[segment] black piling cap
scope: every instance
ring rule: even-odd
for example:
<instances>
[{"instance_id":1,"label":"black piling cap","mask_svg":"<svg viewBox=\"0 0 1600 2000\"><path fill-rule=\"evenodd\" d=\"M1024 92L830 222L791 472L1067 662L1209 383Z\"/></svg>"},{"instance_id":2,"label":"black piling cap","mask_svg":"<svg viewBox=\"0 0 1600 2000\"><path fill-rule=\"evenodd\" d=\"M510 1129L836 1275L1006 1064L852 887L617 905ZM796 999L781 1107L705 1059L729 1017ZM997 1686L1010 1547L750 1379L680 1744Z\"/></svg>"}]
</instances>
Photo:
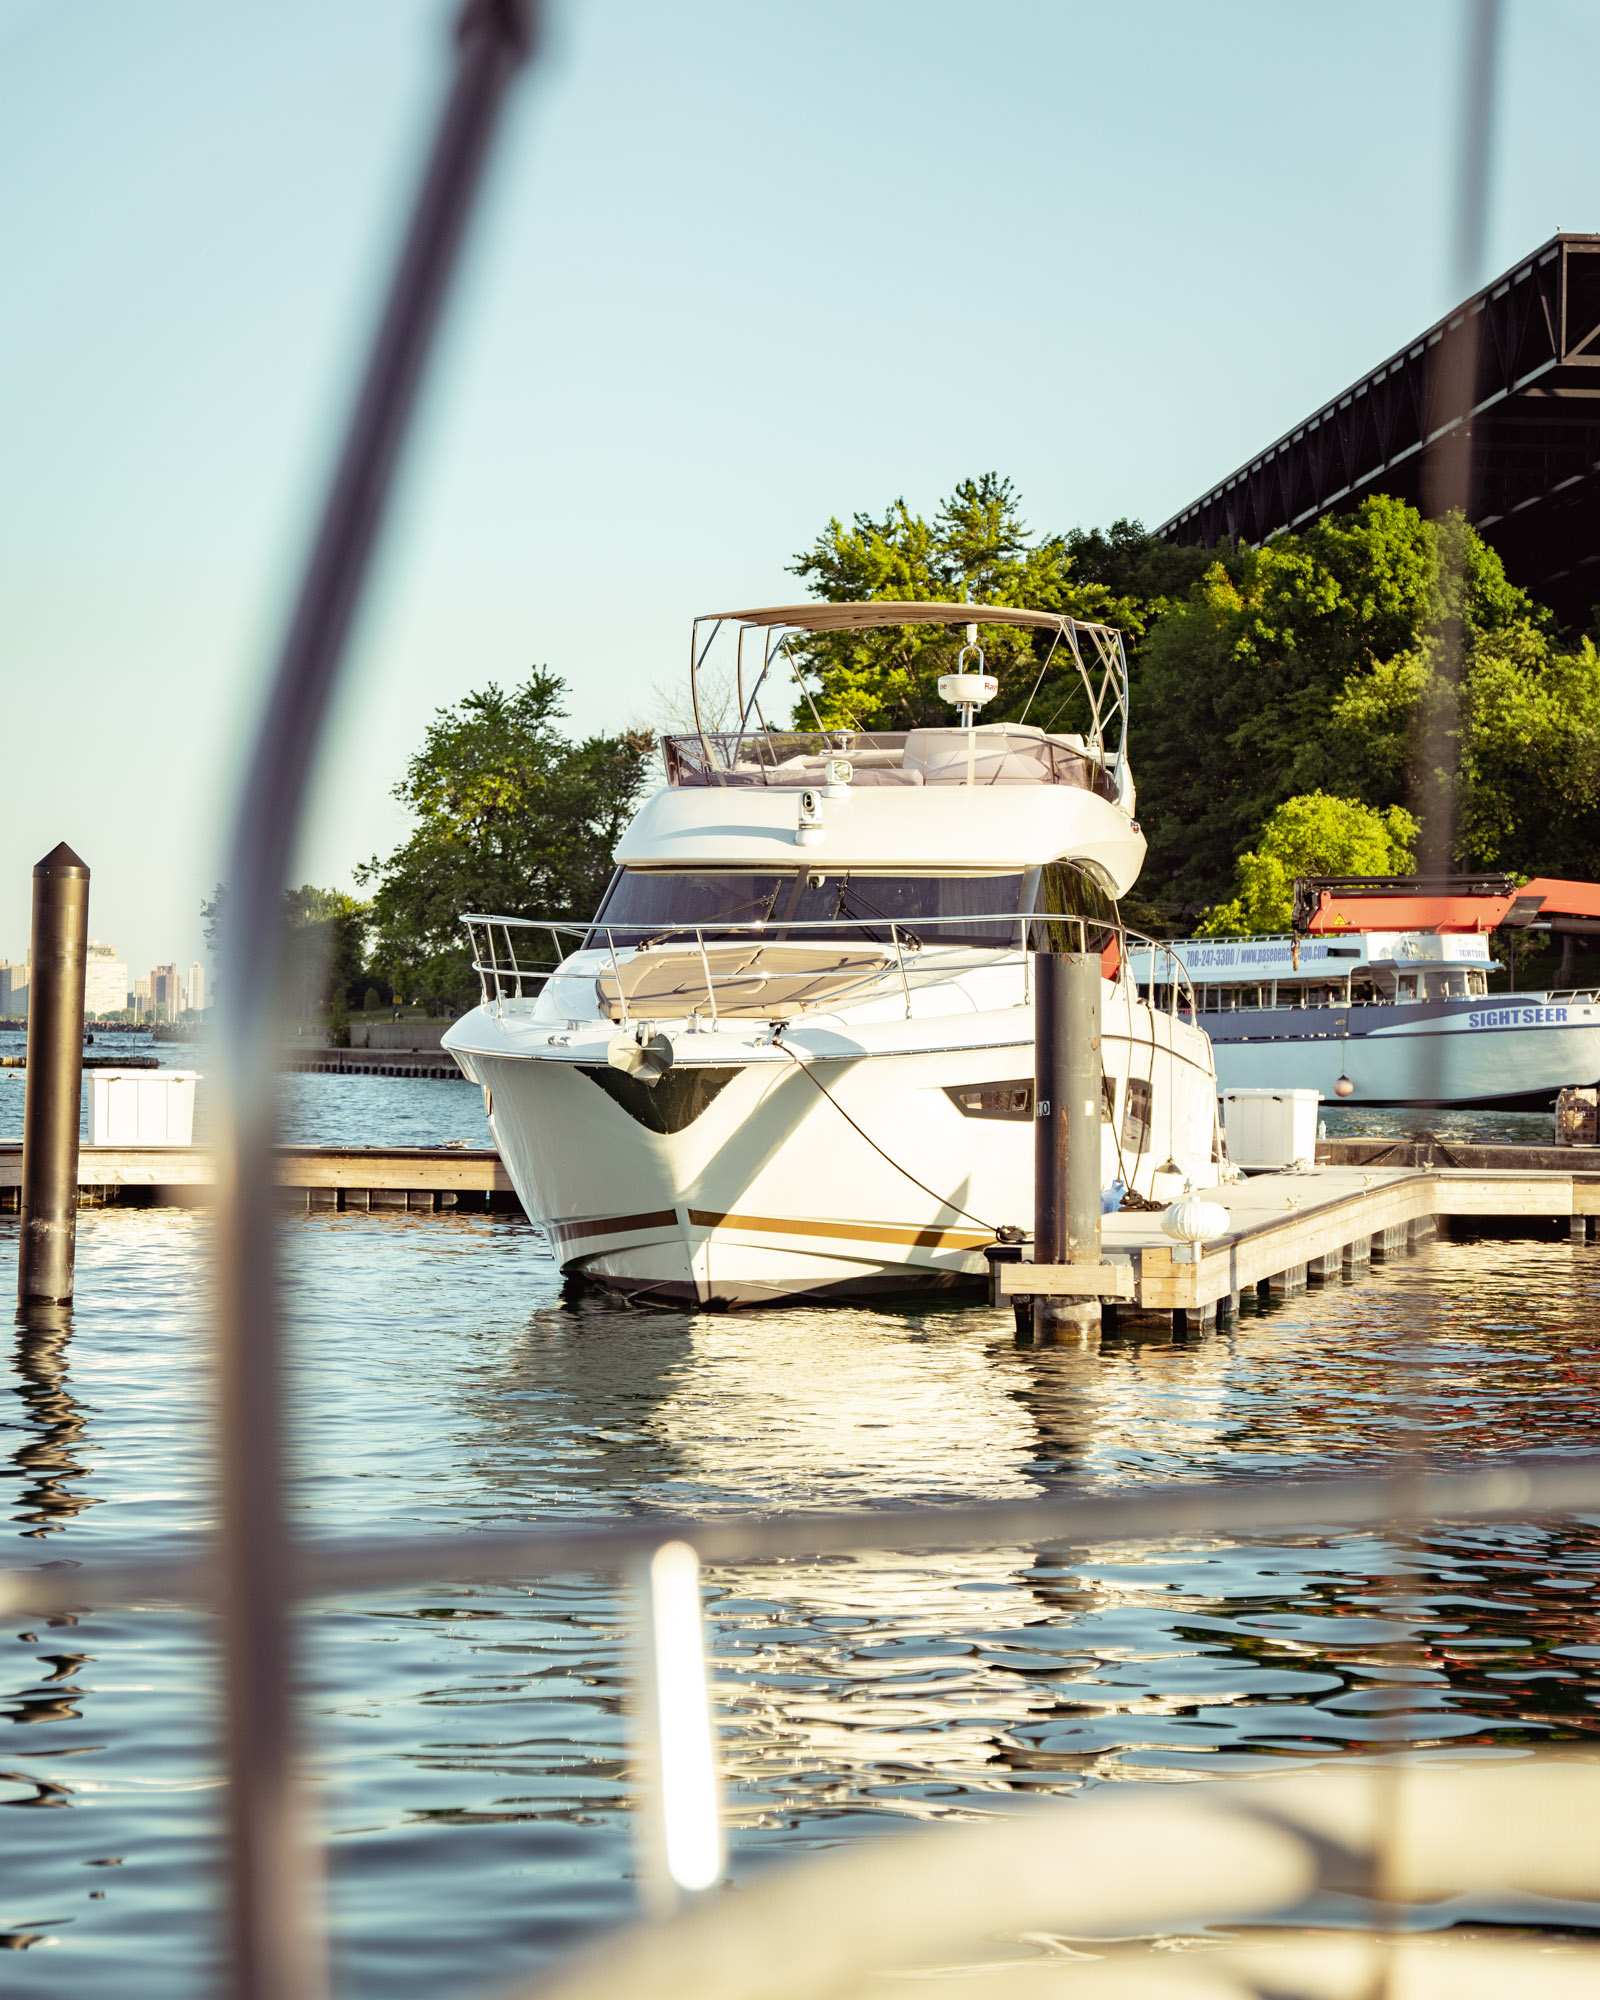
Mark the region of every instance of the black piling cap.
<instances>
[{"instance_id":1,"label":"black piling cap","mask_svg":"<svg viewBox=\"0 0 1600 2000\"><path fill-rule=\"evenodd\" d=\"M61 843L34 866L33 876L61 876L89 878L91 869L65 842Z\"/></svg>"}]
</instances>

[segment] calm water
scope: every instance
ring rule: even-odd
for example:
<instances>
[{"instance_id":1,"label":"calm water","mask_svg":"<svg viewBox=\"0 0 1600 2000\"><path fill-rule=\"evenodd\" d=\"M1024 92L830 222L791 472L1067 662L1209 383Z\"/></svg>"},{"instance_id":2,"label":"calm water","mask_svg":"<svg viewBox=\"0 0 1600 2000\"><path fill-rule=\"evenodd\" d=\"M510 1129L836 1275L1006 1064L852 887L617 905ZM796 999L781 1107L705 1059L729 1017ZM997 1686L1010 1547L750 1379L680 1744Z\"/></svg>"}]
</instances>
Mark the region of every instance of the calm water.
<instances>
[{"instance_id":1,"label":"calm water","mask_svg":"<svg viewBox=\"0 0 1600 2000\"><path fill-rule=\"evenodd\" d=\"M378 1146L435 1145L454 1141L477 1147L492 1145L479 1089L462 1079L445 1081L288 1073L279 1079L283 1135L287 1143ZM202 1044L152 1043L148 1035L113 1035L102 1032L86 1053L101 1056L155 1055L163 1068L197 1070L195 1136L202 1141L208 1130L210 1051ZM24 1071L0 1069L0 1141L20 1141L23 1127ZM0 1057L25 1052L25 1037L13 1032L0 1032ZM87 1090L81 1132L87 1137Z\"/></svg>"},{"instance_id":2,"label":"calm water","mask_svg":"<svg viewBox=\"0 0 1600 2000\"><path fill-rule=\"evenodd\" d=\"M1600 1374L1600 1252L1536 1243L1452 1244L1256 1316L1204 1342L1108 1341L1099 1355L1015 1348L1008 1318L981 1308L911 1314L816 1310L715 1318L566 1307L539 1233L514 1218L342 1214L292 1222L301 1526L378 1535L593 1512L862 1504L1018 1494L1070 1477L1104 1487L1152 1477L1273 1476L1373 1466L1423 1433L1451 1460L1497 1451L1593 1449ZM1017 1791L1246 1771L1387 1749L1398 1735L1448 1758L1517 1755L1546 1742L1600 1752L1600 1527L1573 1524L1440 1532L1416 1541L1365 1536L806 1562L708 1577L737 1873L787 1848L867 1836L929 1816L987 1811ZM317 1745L341 1994L429 1995L494 1983L632 1910L626 1749L627 1607L604 1578L525 1587L458 1587L324 1606L305 1617L306 1703ZM200 1618L136 1611L0 1630L7 1746L0 1769L0 1918L8 1995L202 1993L212 1957L216 1814L208 1628ZM169 1544L206 1526L203 1212L85 1211L72 1337L16 1344L5 1447L12 1562L70 1561ZM463 1083L286 1078L288 1110L308 1138L482 1137L480 1097ZM16 1224L5 1221L0 1286L12 1285Z\"/></svg>"}]
</instances>

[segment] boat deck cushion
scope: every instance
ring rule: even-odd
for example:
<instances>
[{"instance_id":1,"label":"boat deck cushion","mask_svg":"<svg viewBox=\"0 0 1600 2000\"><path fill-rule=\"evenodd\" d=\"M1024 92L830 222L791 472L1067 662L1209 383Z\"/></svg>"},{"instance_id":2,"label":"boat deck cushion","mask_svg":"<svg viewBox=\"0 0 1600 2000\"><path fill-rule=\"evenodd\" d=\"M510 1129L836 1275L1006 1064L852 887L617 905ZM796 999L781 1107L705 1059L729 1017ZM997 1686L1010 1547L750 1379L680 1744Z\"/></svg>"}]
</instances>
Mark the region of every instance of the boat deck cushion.
<instances>
[{"instance_id":1,"label":"boat deck cushion","mask_svg":"<svg viewBox=\"0 0 1600 2000\"><path fill-rule=\"evenodd\" d=\"M892 953L872 947L748 942L707 943L703 958L699 947L676 945L643 949L616 970L605 970L595 981L599 1004L615 1023L622 1021L624 1000L629 1016L676 1018L696 1014L761 1019L785 1018L810 1007L860 996L885 977L897 963Z\"/></svg>"}]
</instances>

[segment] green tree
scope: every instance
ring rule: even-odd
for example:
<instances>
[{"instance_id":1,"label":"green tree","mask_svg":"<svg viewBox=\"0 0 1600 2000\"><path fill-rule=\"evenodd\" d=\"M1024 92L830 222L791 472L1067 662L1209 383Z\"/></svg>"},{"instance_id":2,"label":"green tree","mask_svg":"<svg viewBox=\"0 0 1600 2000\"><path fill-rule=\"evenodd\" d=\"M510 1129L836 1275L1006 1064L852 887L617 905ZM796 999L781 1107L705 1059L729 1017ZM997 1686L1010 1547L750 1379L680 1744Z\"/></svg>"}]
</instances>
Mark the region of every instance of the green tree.
<instances>
[{"instance_id":1,"label":"green tree","mask_svg":"<svg viewBox=\"0 0 1600 2000\"><path fill-rule=\"evenodd\" d=\"M288 1005L307 1019L319 1016L326 1009L347 1010L352 991L359 995L364 985L369 906L350 894L306 885L286 892L285 901L289 924L287 967Z\"/></svg>"},{"instance_id":2,"label":"green tree","mask_svg":"<svg viewBox=\"0 0 1600 2000\"><path fill-rule=\"evenodd\" d=\"M960 482L930 522L898 499L878 516L857 512L847 528L837 517L790 566L816 596L828 602L901 601L995 603L1055 611L1141 630L1140 605L1100 584L1078 581L1067 540L1058 534L1033 540L1011 481L989 473ZM801 671L827 727L896 730L949 720L949 710L937 697L937 678L953 670L963 637L960 628L914 626L817 636L797 650ZM1021 712L1048 656L1050 635L1025 628L984 625L980 634L987 667L1000 681L1000 695L986 713L995 720ZM1045 718L1077 693L1076 670L1064 671L1058 657L1034 698L1035 721ZM804 701L796 710L796 724L810 726L811 706Z\"/></svg>"},{"instance_id":3,"label":"green tree","mask_svg":"<svg viewBox=\"0 0 1600 2000\"><path fill-rule=\"evenodd\" d=\"M1235 867L1235 897L1209 911L1198 928L1201 935L1285 933L1291 925L1294 878L1301 875L1377 875L1407 872L1413 867L1417 822L1399 805L1377 810L1358 802L1317 791L1284 801L1268 817L1256 847L1240 855Z\"/></svg>"},{"instance_id":4,"label":"green tree","mask_svg":"<svg viewBox=\"0 0 1600 2000\"><path fill-rule=\"evenodd\" d=\"M1459 619L1468 681L1480 652L1547 641L1548 616L1508 581L1496 554L1460 521L1436 526L1402 502L1382 496L1216 565L1154 621L1136 656L1133 702L1142 818L1150 845L1146 892L1191 907L1224 891L1235 856L1249 847L1269 814L1284 800L1326 785L1377 806L1417 803L1438 778L1415 765L1416 702L1455 698L1438 673L1439 633L1446 619Z\"/></svg>"},{"instance_id":5,"label":"green tree","mask_svg":"<svg viewBox=\"0 0 1600 2000\"><path fill-rule=\"evenodd\" d=\"M284 892L284 914L287 932L284 968L284 1008L302 1018L314 1018L360 991L365 979L366 942L370 918L370 906L345 892L306 884ZM220 882L201 909L206 944L214 960L220 957L227 918L227 891Z\"/></svg>"},{"instance_id":6,"label":"green tree","mask_svg":"<svg viewBox=\"0 0 1600 2000\"><path fill-rule=\"evenodd\" d=\"M1449 784L1453 791L1457 861L1464 866L1588 878L1600 864L1600 655L1587 637L1572 651L1562 651L1534 621L1523 621L1477 638L1459 688L1449 686L1437 668L1438 643L1431 640L1347 686L1334 706L1332 719L1343 737L1343 761L1368 797ZM1455 746L1455 767L1448 771L1415 772L1416 746L1437 736L1424 719L1443 713L1443 735Z\"/></svg>"},{"instance_id":7,"label":"green tree","mask_svg":"<svg viewBox=\"0 0 1600 2000\"><path fill-rule=\"evenodd\" d=\"M1132 756L1149 856L1139 890L1143 922L1169 928L1229 896L1239 855L1260 854L1263 829L1279 805L1318 792L1414 816L1448 802L1458 865L1581 876L1600 874L1600 657L1591 641L1562 642L1547 611L1508 581L1498 556L1458 515L1430 523L1408 504L1382 495L1255 549L1229 545L1210 552L1168 545L1133 522L1034 537L1010 482L992 474L962 483L930 521L898 501L881 515L833 521L792 567L828 602L909 599L1016 603L1118 624L1130 647ZM803 650L804 678L828 724L890 729L949 718L934 684L954 663L960 629L906 628L818 637ZM985 716L1076 728L1076 676L1056 659L1035 694L1049 635L984 626L981 641L1002 688Z\"/></svg>"},{"instance_id":8,"label":"green tree","mask_svg":"<svg viewBox=\"0 0 1600 2000\"><path fill-rule=\"evenodd\" d=\"M1138 607L1136 629L1141 630L1170 603L1182 599L1207 571L1219 562L1232 571L1243 553L1226 544L1214 549L1172 543L1146 530L1141 522L1120 517L1107 530L1074 528L1063 537L1077 583L1103 586L1113 597Z\"/></svg>"},{"instance_id":9,"label":"green tree","mask_svg":"<svg viewBox=\"0 0 1600 2000\"><path fill-rule=\"evenodd\" d=\"M584 921L592 915L611 874L611 854L647 783L654 738L638 731L571 742L558 726L565 713L565 682L543 667L510 692L491 685L438 712L393 794L414 816L412 835L386 858L375 857L356 873L358 881L371 887L375 945L373 960L407 999L459 1002L471 994L472 974L460 918L470 911Z\"/></svg>"}]
</instances>

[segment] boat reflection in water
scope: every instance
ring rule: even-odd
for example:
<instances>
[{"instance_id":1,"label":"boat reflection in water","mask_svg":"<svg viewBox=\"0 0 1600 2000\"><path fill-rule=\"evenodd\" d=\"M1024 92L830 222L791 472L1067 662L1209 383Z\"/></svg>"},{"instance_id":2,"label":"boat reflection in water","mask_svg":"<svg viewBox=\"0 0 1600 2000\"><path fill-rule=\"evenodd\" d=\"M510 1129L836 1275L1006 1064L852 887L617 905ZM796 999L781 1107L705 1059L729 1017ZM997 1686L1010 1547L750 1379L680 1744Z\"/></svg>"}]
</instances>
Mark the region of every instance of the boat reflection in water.
<instances>
[{"instance_id":1,"label":"boat reflection in water","mask_svg":"<svg viewBox=\"0 0 1600 2000\"><path fill-rule=\"evenodd\" d=\"M1104 1353L1016 1347L1011 1314L977 1309L905 1313L775 1308L759 1318L622 1311L594 1304L536 1315L488 1403L472 1395L498 1435L483 1469L537 1465L561 1486L560 1511L611 1507L693 1513L1013 1498L1118 1466L1152 1477L1219 1449L1234 1358L1226 1342L1183 1348L1108 1342ZM1058 1780L1066 1768L1098 1769L1102 1752L1041 1755L1033 1744L1061 1720L1062 1679L1092 1681L1101 1651L1082 1648L1078 1628L1144 1612L1150 1581L1142 1558L1108 1549L1105 1576L1027 1548L1001 1547L909 1554L893 1550L743 1568L711 1567L706 1576L732 1826L757 1830L791 1822L804 1840L819 1837L814 1808L939 1816L954 1797ZM1177 1714L1191 1697L1152 1686L1139 1698L1145 1715ZM1095 1683L1083 1688L1079 1705L1121 1700Z\"/></svg>"}]
</instances>

